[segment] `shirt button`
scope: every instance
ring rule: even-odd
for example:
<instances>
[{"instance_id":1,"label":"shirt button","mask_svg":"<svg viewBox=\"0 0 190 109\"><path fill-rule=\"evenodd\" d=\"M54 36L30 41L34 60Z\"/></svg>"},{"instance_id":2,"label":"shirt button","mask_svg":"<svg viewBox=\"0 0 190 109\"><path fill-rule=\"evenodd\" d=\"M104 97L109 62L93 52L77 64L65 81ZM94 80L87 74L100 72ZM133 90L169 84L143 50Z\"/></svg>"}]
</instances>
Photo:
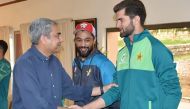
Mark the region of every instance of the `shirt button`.
<instances>
[{"instance_id":1,"label":"shirt button","mask_svg":"<svg viewBox=\"0 0 190 109\"><path fill-rule=\"evenodd\" d=\"M54 85L53 86L54 88Z\"/></svg>"},{"instance_id":2,"label":"shirt button","mask_svg":"<svg viewBox=\"0 0 190 109\"><path fill-rule=\"evenodd\" d=\"M56 96L53 97L56 98Z\"/></svg>"},{"instance_id":3,"label":"shirt button","mask_svg":"<svg viewBox=\"0 0 190 109\"><path fill-rule=\"evenodd\" d=\"M51 78L53 76L51 72Z\"/></svg>"}]
</instances>

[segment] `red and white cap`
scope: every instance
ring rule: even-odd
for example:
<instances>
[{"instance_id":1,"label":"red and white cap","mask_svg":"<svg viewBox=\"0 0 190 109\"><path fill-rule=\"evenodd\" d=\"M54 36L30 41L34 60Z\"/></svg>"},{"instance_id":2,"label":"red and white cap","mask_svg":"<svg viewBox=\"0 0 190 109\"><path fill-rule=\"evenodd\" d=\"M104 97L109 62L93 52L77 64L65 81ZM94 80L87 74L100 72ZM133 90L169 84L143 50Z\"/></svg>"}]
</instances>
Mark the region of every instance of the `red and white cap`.
<instances>
[{"instance_id":1,"label":"red and white cap","mask_svg":"<svg viewBox=\"0 0 190 109\"><path fill-rule=\"evenodd\" d=\"M91 23L86 22L82 22L82 23L76 25L76 27L74 33L75 34L79 31L87 31L93 34L95 38L96 34L96 31L94 27Z\"/></svg>"}]
</instances>

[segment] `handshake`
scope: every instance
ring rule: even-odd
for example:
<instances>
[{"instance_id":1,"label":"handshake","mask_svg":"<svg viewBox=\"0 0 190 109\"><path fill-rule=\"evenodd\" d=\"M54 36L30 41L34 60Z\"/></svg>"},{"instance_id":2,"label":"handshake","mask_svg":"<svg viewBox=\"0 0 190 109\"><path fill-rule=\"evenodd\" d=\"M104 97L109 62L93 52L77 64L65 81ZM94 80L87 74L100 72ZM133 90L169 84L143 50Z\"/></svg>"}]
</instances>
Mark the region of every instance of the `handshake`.
<instances>
[{"instance_id":1,"label":"handshake","mask_svg":"<svg viewBox=\"0 0 190 109\"><path fill-rule=\"evenodd\" d=\"M82 107L81 107L77 105L71 105L67 107L59 107L56 109L99 109L105 107L105 103L103 99L101 97L96 100ZM112 87L117 87L119 86L114 83L110 83L112 84L109 84L105 86L101 89L100 87L96 87L92 90L94 90L94 94L91 95L101 95L103 90L103 92L109 91L108 90Z\"/></svg>"},{"instance_id":2,"label":"handshake","mask_svg":"<svg viewBox=\"0 0 190 109\"><path fill-rule=\"evenodd\" d=\"M59 107L56 109L84 109L82 107L75 105L68 107Z\"/></svg>"}]
</instances>

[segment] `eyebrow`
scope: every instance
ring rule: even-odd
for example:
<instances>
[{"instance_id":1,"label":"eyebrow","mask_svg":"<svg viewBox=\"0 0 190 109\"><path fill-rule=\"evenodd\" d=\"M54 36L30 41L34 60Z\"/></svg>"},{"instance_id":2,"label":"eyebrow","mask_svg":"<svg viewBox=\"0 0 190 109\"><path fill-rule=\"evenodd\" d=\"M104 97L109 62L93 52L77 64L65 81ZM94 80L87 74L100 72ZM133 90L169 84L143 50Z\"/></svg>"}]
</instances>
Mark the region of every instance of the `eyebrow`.
<instances>
[{"instance_id":1,"label":"eyebrow","mask_svg":"<svg viewBox=\"0 0 190 109\"><path fill-rule=\"evenodd\" d=\"M85 39L78 37L74 38L77 39L81 39L85 40L86 39L92 39L94 38L86 37L88 38L83 38Z\"/></svg>"},{"instance_id":2,"label":"eyebrow","mask_svg":"<svg viewBox=\"0 0 190 109\"><path fill-rule=\"evenodd\" d=\"M119 19L115 19L117 20L115 21L122 20L122 18L117 18Z\"/></svg>"},{"instance_id":3,"label":"eyebrow","mask_svg":"<svg viewBox=\"0 0 190 109\"><path fill-rule=\"evenodd\" d=\"M61 32L58 32L57 35L61 35Z\"/></svg>"}]
</instances>

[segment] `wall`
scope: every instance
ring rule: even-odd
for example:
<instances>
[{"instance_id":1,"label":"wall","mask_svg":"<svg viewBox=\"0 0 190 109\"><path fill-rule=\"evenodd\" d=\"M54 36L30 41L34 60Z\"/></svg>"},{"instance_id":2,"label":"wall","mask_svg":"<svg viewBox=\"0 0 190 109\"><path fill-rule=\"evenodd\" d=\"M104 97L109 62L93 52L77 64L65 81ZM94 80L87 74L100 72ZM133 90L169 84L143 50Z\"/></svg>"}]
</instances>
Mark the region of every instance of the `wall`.
<instances>
[{"instance_id":1,"label":"wall","mask_svg":"<svg viewBox=\"0 0 190 109\"><path fill-rule=\"evenodd\" d=\"M149 24L155 24L164 23L181 22L190 21L190 15L188 11L189 9L190 11L189 3L190 5L190 0L142 0L146 6L147 12L148 14L146 22Z\"/></svg>"},{"instance_id":2,"label":"wall","mask_svg":"<svg viewBox=\"0 0 190 109\"><path fill-rule=\"evenodd\" d=\"M106 31L105 29L109 27L114 27L115 25L113 18L114 13L113 13L112 9L115 4L121 1L122 0L28 0L28 1L17 3L19 4L14 4L2 7L0 7L0 26L5 26L3 25L15 27L13 29L18 30L20 24L29 22L36 18L41 17L48 17L52 19L71 18L76 19L91 18L96 17L98 20L98 37L99 47L103 47L105 48ZM142 0L144 3L146 7L148 16L147 17L146 23L149 24L167 23L176 22L180 22L189 21L190 19L190 14L188 14L188 10L190 10L189 3L190 5L190 0Z\"/></svg>"}]
</instances>

